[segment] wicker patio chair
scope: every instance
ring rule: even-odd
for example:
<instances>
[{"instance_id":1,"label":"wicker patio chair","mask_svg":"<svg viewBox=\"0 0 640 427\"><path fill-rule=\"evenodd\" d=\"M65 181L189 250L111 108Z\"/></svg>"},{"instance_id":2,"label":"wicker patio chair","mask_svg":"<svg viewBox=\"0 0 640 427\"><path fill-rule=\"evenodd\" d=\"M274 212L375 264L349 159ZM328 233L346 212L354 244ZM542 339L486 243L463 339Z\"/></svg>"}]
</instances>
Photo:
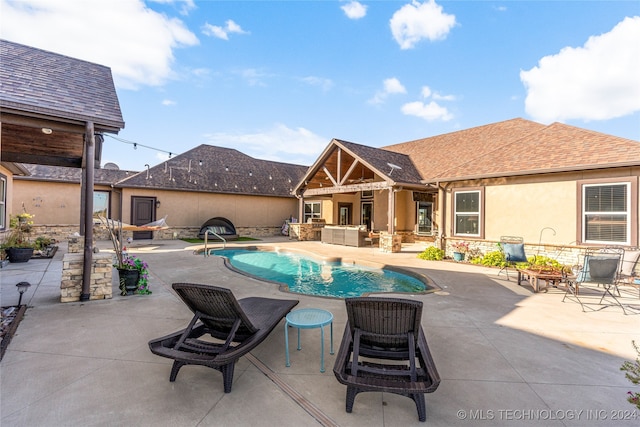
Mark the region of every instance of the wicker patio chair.
<instances>
[{"instance_id":1,"label":"wicker patio chair","mask_svg":"<svg viewBox=\"0 0 640 427\"><path fill-rule=\"evenodd\" d=\"M174 382L181 367L185 365L201 365L213 368L223 373L224 393L231 392L235 362L262 342L291 309L298 304L298 300L287 300L253 297L237 300L229 289L200 284L182 283L173 283L173 288L195 315L185 329L150 341L149 346L152 353L174 360L170 375L170 381ZM204 335L208 335L218 340L214 341L199 339Z\"/></svg>"},{"instance_id":2,"label":"wicker patio chair","mask_svg":"<svg viewBox=\"0 0 640 427\"><path fill-rule=\"evenodd\" d=\"M409 397L415 402L420 422L426 420L426 410L424 394L435 391L440 383L440 378L431 355L421 326L422 302L402 299L369 297L371 298L349 298L345 300L348 319L341 344L334 367L334 373L338 381L347 386L346 399L346 412L351 413L356 395L361 392L389 392Z\"/></svg>"}]
</instances>

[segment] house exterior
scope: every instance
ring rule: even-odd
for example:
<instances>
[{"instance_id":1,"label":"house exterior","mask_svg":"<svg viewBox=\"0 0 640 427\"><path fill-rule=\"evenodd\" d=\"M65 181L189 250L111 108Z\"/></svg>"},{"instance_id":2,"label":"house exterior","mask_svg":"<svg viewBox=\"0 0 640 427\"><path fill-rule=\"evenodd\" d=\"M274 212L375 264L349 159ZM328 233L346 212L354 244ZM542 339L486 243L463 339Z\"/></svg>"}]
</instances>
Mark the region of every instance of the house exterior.
<instances>
[{"instance_id":1,"label":"house exterior","mask_svg":"<svg viewBox=\"0 0 640 427\"><path fill-rule=\"evenodd\" d=\"M152 232L134 232L133 238L144 239L148 238L163 239L188 237L195 238L201 226L209 219L219 217L230 221L240 235L258 237L280 234L283 223L297 212L297 200L292 194L292 188L308 168L302 166L256 159L232 149L205 145L200 146L140 172L112 169L95 169L94 214L136 225L142 225L165 217L170 229ZM24 165L30 176L16 177L14 203L35 215L34 222L40 233L52 237L63 238L77 226L81 177L77 170L68 168ZM100 238L107 239L97 226Z\"/></svg>"},{"instance_id":2,"label":"house exterior","mask_svg":"<svg viewBox=\"0 0 640 427\"><path fill-rule=\"evenodd\" d=\"M640 143L559 123L544 125L519 118L377 149L334 139L294 189L301 201L299 209L302 220L314 217L323 218L330 224L357 224L372 230L402 236L403 241L427 240L446 249L452 242L462 239L482 250L495 250L495 244L505 235L521 236L532 251L556 254L566 248L570 258L572 248L603 245L637 246L639 241L638 212L638 179L640 175Z\"/></svg>"}]
</instances>

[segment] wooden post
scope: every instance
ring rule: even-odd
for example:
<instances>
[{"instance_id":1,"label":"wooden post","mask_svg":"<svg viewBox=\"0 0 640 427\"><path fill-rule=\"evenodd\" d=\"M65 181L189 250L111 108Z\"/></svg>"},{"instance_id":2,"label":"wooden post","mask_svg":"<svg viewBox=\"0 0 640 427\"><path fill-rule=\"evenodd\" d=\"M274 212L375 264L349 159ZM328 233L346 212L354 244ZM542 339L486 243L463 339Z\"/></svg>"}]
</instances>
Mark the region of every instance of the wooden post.
<instances>
[{"instance_id":1,"label":"wooden post","mask_svg":"<svg viewBox=\"0 0 640 427\"><path fill-rule=\"evenodd\" d=\"M395 192L393 187L390 187L388 191L389 191L388 198L388 233L392 235L394 234L395 226Z\"/></svg>"}]
</instances>

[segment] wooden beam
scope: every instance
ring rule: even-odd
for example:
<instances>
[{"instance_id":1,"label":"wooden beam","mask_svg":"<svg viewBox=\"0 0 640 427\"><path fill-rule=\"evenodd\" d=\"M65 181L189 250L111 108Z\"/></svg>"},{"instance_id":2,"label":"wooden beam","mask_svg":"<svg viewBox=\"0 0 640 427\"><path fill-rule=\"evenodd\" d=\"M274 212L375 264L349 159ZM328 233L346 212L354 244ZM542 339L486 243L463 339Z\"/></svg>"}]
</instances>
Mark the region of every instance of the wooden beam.
<instances>
[{"instance_id":1,"label":"wooden beam","mask_svg":"<svg viewBox=\"0 0 640 427\"><path fill-rule=\"evenodd\" d=\"M342 180L340 183L342 186L345 182L349 177L353 171L357 166L359 163L358 159L354 159L354 161L347 171Z\"/></svg>"},{"instance_id":2,"label":"wooden beam","mask_svg":"<svg viewBox=\"0 0 640 427\"><path fill-rule=\"evenodd\" d=\"M330 187L324 187L312 189L308 189L303 192L305 197L320 195L334 194L343 193L349 193L362 191L375 190L380 190L390 188L390 184L385 181L377 181L379 182L374 182L358 184L340 186Z\"/></svg>"},{"instance_id":3,"label":"wooden beam","mask_svg":"<svg viewBox=\"0 0 640 427\"><path fill-rule=\"evenodd\" d=\"M325 165L324 167L323 165L323 170L333 184L334 186L338 186L338 184L330 172Z\"/></svg>"}]
</instances>

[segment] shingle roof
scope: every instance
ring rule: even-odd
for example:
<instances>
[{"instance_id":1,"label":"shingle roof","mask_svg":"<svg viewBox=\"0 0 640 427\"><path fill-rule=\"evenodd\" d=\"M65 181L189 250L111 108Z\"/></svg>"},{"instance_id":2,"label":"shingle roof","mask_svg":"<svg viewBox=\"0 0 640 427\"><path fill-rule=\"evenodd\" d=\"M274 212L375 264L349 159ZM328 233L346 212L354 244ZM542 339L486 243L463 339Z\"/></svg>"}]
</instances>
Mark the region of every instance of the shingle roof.
<instances>
[{"instance_id":1,"label":"shingle roof","mask_svg":"<svg viewBox=\"0 0 640 427\"><path fill-rule=\"evenodd\" d=\"M527 134L491 151L459 163L446 170L441 170L438 175L430 177L443 180L467 178L489 177L552 172L570 171L640 165L640 142L583 129L559 123L554 123L535 132Z\"/></svg>"},{"instance_id":2,"label":"shingle roof","mask_svg":"<svg viewBox=\"0 0 640 427\"><path fill-rule=\"evenodd\" d=\"M502 148L523 137L534 132L544 129L545 125L518 118L510 120L431 137L383 147L384 149L405 154L411 158L423 179L428 180L434 180L453 168L474 158L491 153L495 156L502 156Z\"/></svg>"},{"instance_id":3,"label":"shingle roof","mask_svg":"<svg viewBox=\"0 0 640 427\"><path fill-rule=\"evenodd\" d=\"M336 139L335 141L374 168L381 175L395 182L404 183L412 183L419 184L422 179L411 158L405 154L379 148L375 148L351 142Z\"/></svg>"},{"instance_id":4,"label":"shingle roof","mask_svg":"<svg viewBox=\"0 0 640 427\"><path fill-rule=\"evenodd\" d=\"M105 127L119 129L125 127L110 69L104 66L0 39L0 107L49 116L82 121L93 121L97 128Z\"/></svg>"},{"instance_id":5,"label":"shingle roof","mask_svg":"<svg viewBox=\"0 0 640 427\"><path fill-rule=\"evenodd\" d=\"M76 168L53 166L26 164L22 164L29 172L31 176L16 178L15 179L43 181L81 183L82 169ZM97 185L109 185L114 184L139 172L134 171L107 169L96 169L94 172L94 183Z\"/></svg>"},{"instance_id":6,"label":"shingle roof","mask_svg":"<svg viewBox=\"0 0 640 427\"><path fill-rule=\"evenodd\" d=\"M180 190L235 194L292 197L291 190L304 174L308 167L253 158L234 149L212 146L203 144L158 165L120 182L117 187L155 188L166 190Z\"/></svg>"},{"instance_id":7,"label":"shingle roof","mask_svg":"<svg viewBox=\"0 0 640 427\"><path fill-rule=\"evenodd\" d=\"M548 126L519 118L505 121L432 137L384 147L388 150L402 153L410 156L425 181L442 181L502 176L543 173L636 165L640 165L640 142L583 129L559 123L554 123Z\"/></svg>"}]
</instances>

